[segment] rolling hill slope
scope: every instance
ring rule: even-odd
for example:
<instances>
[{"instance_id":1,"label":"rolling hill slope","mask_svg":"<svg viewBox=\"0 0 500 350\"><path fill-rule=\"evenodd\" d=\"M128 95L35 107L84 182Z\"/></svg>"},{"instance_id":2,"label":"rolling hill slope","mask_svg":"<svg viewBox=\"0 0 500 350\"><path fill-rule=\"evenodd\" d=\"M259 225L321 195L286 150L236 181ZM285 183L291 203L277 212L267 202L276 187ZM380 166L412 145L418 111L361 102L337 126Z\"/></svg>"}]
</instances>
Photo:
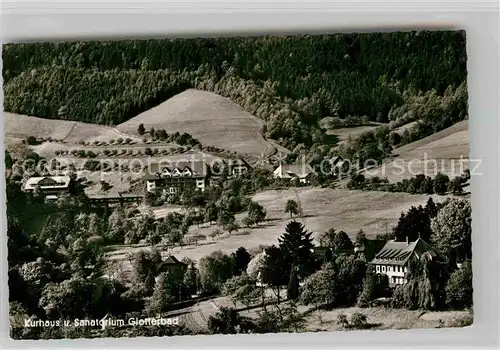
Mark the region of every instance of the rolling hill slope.
<instances>
[{"instance_id":1,"label":"rolling hill slope","mask_svg":"<svg viewBox=\"0 0 500 350\"><path fill-rule=\"evenodd\" d=\"M3 113L4 125L4 130L6 138L17 138L22 139L30 136L34 136L38 138L47 138L60 139L70 144L75 144L81 141L85 141L90 142L96 140L108 141L113 138L128 137L133 139L140 140L137 136L131 135L126 135L118 131L112 127L94 124L71 121L41 118L5 112Z\"/></svg>"},{"instance_id":2,"label":"rolling hill slope","mask_svg":"<svg viewBox=\"0 0 500 350\"><path fill-rule=\"evenodd\" d=\"M364 175L371 176L387 177L389 181L394 182L422 173L432 177L438 172L444 173L451 177L460 175L468 166L469 147L468 143L468 121L466 120L422 139L393 150L393 158L387 161L379 167L363 171Z\"/></svg>"},{"instance_id":3,"label":"rolling hill slope","mask_svg":"<svg viewBox=\"0 0 500 350\"><path fill-rule=\"evenodd\" d=\"M142 123L148 131L152 127L156 129L165 129L167 133L186 132L199 140L205 146L213 146L244 154L258 156L262 154L270 156L276 152L276 148L262 136L260 131L264 122L245 111L235 103L228 99L213 93L193 89L189 89L171 98L157 106L142 113L117 127L118 130L127 133L135 133L138 127Z\"/></svg>"}]
</instances>

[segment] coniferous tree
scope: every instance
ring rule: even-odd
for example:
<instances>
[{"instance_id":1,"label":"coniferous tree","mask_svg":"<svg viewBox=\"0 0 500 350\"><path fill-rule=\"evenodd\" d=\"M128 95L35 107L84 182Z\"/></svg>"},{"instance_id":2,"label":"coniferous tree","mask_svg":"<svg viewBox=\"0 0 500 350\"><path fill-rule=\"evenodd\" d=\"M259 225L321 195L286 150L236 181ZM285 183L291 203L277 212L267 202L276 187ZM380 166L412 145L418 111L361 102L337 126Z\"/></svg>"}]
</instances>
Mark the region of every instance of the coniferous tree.
<instances>
[{"instance_id":1,"label":"coniferous tree","mask_svg":"<svg viewBox=\"0 0 500 350\"><path fill-rule=\"evenodd\" d=\"M168 282L169 284L167 273L161 273L158 277L155 283L153 294L150 299L147 307L149 315L157 315L165 311L170 303L171 303L172 297L169 293L171 292L168 287Z\"/></svg>"},{"instance_id":2,"label":"coniferous tree","mask_svg":"<svg viewBox=\"0 0 500 350\"><path fill-rule=\"evenodd\" d=\"M285 232L282 236L278 238L279 247L283 254L288 272L293 263L298 269L298 273L300 279L308 275L311 271L313 263L313 255L312 233L307 231L304 226L304 225L297 221L293 220L288 223L285 228Z\"/></svg>"},{"instance_id":3,"label":"coniferous tree","mask_svg":"<svg viewBox=\"0 0 500 350\"><path fill-rule=\"evenodd\" d=\"M426 204L425 209L431 219L435 217L437 214L438 213L438 209L431 196L429 198Z\"/></svg>"},{"instance_id":4,"label":"coniferous tree","mask_svg":"<svg viewBox=\"0 0 500 350\"><path fill-rule=\"evenodd\" d=\"M293 264L290 273L290 277L287 289L287 296L288 300L296 300L299 296L299 281L297 275L297 271L294 265Z\"/></svg>"},{"instance_id":5,"label":"coniferous tree","mask_svg":"<svg viewBox=\"0 0 500 350\"><path fill-rule=\"evenodd\" d=\"M364 231L361 228L356 235L355 242L355 243L362 244L364 243L366 239L366 235Z\"/></svg>"},{"instance_id":6,"label":"coniferous tree","mask_svg":"<svg viewBox=\"0 0 500 350\"><path fill-rule=\"evenodd\" d=\"M421 206L417 207L411 207L406 214L402 213L400 218L396 226L393 231L394 236L396 241L404 242L405 241L413 242L420 238L428 242L430 241L431 233L429 212Z\"/></svg>"}]
</instances>

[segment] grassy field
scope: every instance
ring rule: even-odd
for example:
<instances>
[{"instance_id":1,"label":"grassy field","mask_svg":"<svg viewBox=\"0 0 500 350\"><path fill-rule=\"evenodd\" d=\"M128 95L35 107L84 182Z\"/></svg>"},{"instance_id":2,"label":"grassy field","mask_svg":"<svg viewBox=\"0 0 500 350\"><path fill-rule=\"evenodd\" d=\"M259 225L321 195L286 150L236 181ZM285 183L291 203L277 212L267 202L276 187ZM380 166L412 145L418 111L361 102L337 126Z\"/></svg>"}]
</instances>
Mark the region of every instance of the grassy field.
<instances>
[{"instance_id":1,"label":"grassy field","mask_svg":"<svg viewBox=\"0 0 500 350\"><path fill-rule=\"evenodd\" d=\"M362 173L368 176L373 176L386 177L392 182L399 181L405 178L409 178L420 173L424 173L429 176L433 177L437 172L445 173L452 177L460 175L469 166L468 161L469 150L468 141L468 121L463 121L423 139L417 141L393 150L393 159L388 160L379 167L367 170Z\"/></svg>"},{"instance_id":2,"label":"grassy field","mask_svg":"<svg viewBox=\"0 0 500 350\"><path fill-rule=\"evenodd\" d=\"M142 113L117 127L117 129L126 133L134 133L141 122L147 130L152 127L156 129L165 129L167 133L180 132L188 132L196 138L204 145L222 148L244 154L257 156L263 154L269 156L274 154L276 150L272 143L265 140L261 134L262 121L255 117L227 98L208 92L191 89L179 94L151 109Z\"/></svg>"},{"instance_id":3,"label":"grassy field","mask_svg":"<svg viewBox=\"0 0 500 350\"><path fill-rule=\"evenodd\" d=\"M460 327L471 323L472 317L468 311L428 311L396 309L383 307L371 307L367 308L351 307L338 308L327 311L318 311L309 306L298 305L296 309L306 317L306 332L329 331L341 331L345 330L336 323L338 315L344 314L349 319L353 313L362 313L367 316L367 328L371 330L380 330L393 329L397 330L421 328L427 328ZM187 310L179 318L179 322L184 324L188 327L198 330L207 330L207 321L210 316L214 316L220 307L234 307L240 311L240 315L254 319L258 318L261 310L259 306L249 309L239 302L233 303L229 297L219 297L200 302ZM267 291L267 297L276 298L272 292ZM267 309L271 311L275 307L268 304Z\"/></svg>"},{"instance_id":4,"label":"grassy field","mask_svg":"<svg viewBox=\"0 0 500 350\"><path fill-rule=\"evenodd\" d=\"M135 133L125 134L111 127L93 124L70 121L40 118L4 112L3 113L6 137L23 138L30 136L34 136L38 138L50 138L63 140L68 144L75 144L81 141L91 142L96 140L105 141L113 139L129 137L137 141L141 140Z\"/></svg>"},{"instance_id":5,"label":"grassy field","mask_svg":"<svg viewBox=\"0 0 500 350\"><path fill-rule=\"evenodd\" d=\"M405 130L409 130L410 129L415 125L417 124L417 121L413 121L413 122L408 123L394 129L393 132L395 132L401 135L403 134Z\"/></svg>"},{"instance_id":6,"label":"grassy field","mask_svg":"<svg viewBox=\"0 0 500 350\"><path fill-rule=\"evenodd\" d=\"M328 130L326 135L332 135L337 137L339 145L344 142L348 140L349 137L355 137L360 135L365 132L373 130L382 125L385 125L382 123L377 123L373 122L372 124L352 127L348 127Z\"/></svg>"},{"instance_id":7,"label":"grassy field","mask_svg":"<svg viewBox=\"0 0 500 350\"><path fill-rule=\"evenodd\" d=\"M308 230L312 231L315 238L321 233L330 228L346 231L353 240L359 229L363 229L369 238L389 231L397 221L402 211L408 210L411 206L424 205L430 196L423 195L414 195L403 193L352 191L336 189L308 188L277 191L267 191L256 194L252 199L262 204L266 208L268 221L258 227L248 228L242 228L237 232L226 234L214 240L208 236L216 229L216 225L191 226L188 235L200 234L206 236L206 240L200 242L196 245L173 248L164 254L173 254L180 259L186 257L196 260L217 250L227 253L231 253L241 246L248 249L262 245L277 244L277 239L284 231L285 226L290 220L289 215L284 213L285 203L289 199L299 200L305 217L297 219L305 224ZM126 253L144 249L144 246L122 246L113 246L109 254L110 260L124 260ZM165 214L176 208L156 209L158 215ZM432 196L436 202L445 200L445 196ZM243 213L236 215L237 222L241 220L247 215Z\"/></svg>"}]
</instances>

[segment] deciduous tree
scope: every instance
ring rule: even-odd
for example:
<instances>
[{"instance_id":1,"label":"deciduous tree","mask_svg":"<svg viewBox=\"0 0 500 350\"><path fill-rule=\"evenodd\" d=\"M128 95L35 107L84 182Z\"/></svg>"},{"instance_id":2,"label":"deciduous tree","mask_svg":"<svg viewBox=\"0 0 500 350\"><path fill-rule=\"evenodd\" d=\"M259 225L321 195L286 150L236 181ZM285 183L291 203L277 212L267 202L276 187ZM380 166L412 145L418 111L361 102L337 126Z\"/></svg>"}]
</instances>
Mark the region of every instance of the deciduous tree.
<instances>
[{"instance_id":1,"label":"deciduous tree","mask_svg":"<svg viewBox=\"0 0 500 350\"><path fill-rule=\"evenodd\" d=\"M299 215L299 207L296 201L292 200L288 200L285 207L285 213L289 213L290 214L290 218L293 218L293 215Z\"/></svg>"},{"instance_id":2,"label":"deciduous tree","mask_svg":"<svg viewBox=\"0 0 500 350\"><path fill-rule=\"evenodd\" d=\"M448 201L439 211L435 218L432 219L431 228L434 233L431 240L434 247L446 257L451 257L455 255L458 260L472 259L471 238L471 206L469 201L464 199L457 199L455 198Z\"/></svg>"}]
</instances>

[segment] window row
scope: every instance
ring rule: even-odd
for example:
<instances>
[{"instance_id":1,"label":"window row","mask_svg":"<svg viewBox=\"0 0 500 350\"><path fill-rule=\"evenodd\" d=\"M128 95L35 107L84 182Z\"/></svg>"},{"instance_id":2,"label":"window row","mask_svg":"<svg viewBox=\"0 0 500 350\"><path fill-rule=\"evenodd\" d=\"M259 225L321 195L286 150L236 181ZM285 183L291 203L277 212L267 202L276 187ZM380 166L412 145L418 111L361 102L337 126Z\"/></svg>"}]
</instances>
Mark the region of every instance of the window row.
<instances>
[{"instance_id":1,"label":"window row","mask_svg":"<svg viewBox=\"0 0 500 350\"><path fill-rule=\"evenodd\" d=\"M376 271L379 272L406 272L407 270L407 268L403 266L395 265L394 266L390 265L386 266L387 265L376 265Z\"/></svg>"}]
</instances>

